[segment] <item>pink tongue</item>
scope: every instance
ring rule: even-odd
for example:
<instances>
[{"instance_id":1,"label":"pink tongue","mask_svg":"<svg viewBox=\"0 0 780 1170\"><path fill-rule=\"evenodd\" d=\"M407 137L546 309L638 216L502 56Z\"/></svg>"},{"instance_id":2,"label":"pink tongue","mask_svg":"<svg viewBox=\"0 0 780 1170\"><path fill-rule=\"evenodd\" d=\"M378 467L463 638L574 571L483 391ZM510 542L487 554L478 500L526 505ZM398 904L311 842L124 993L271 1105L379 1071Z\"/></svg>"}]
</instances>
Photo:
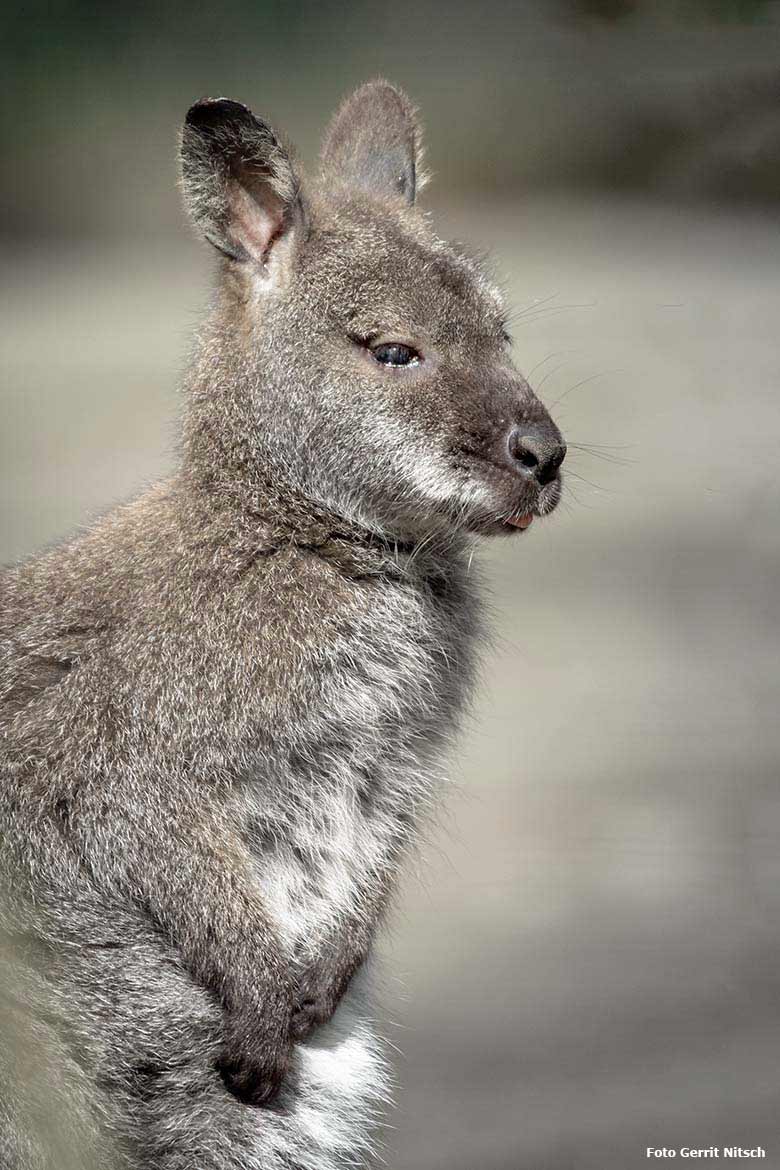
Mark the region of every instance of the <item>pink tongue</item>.
<instances>
[{"instance_id":1,"label":"pink tongue","mask_svg":"<svg viewBox=\"0 0 780 1170\"><path fill-rule=\"evenodd\" d=\"M512 526L525 530L532 524L533 516L531 513L512 518L507 521Z\"/></svg>"}]
</instances>

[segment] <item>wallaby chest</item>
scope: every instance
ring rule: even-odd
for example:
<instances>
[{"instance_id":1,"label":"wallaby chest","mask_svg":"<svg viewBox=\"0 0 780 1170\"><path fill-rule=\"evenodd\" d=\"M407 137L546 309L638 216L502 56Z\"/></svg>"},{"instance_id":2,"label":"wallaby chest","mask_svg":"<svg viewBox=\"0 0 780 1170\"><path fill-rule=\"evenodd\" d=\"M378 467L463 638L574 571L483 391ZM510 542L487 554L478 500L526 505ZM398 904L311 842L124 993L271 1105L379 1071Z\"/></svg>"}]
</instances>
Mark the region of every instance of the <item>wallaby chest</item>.
<instances>
[{"instance_id":1,"label":"wallaby chest","mask_svg":"<svg viewBox=\"0 0 780 1170\"><path fill-rule=\"evenodd\" d=\"M256 875L288 941L295 946L324 932L370 888L392 882L395 867L441 782L443 752L470 688L478 623L475 604L463 566L453 558L399 578L381 577L335 582L327 574L310 582L308 614L316 629L298 625L294 686L285 693L299 700L278 719L238 786L236 811L256 865ZM329 614L324 619L318 590L330 591ZM279 636L292 636L283 626Z\"/></svg>"}]
</instances>

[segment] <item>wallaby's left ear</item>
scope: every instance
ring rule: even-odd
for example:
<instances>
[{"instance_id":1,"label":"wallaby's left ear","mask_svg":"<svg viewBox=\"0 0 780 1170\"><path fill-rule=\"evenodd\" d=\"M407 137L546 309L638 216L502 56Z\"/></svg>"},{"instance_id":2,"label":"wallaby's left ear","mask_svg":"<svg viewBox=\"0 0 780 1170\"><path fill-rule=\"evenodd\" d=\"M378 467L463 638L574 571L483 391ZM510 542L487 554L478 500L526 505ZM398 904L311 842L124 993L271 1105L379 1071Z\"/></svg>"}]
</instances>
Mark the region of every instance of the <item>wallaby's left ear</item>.
<instances>
[{"instance_id":1,"label":"wallaby's left ear","mask_svg":"<svg viewBox=\"0 0 780 1170\"><path fill-rule=\"evenodd\" d=\"M241 262L254 261L269 279L273 274L272 259L278 245L302 225L304 218L297 177L288 155L271 128L240 103L221 98L198 101L187 113L181 140L181 172L185 206L196 226L213 245L230 258Z\"/></svg>"},{"instance_id":2,"label":"wallaby's left ear","mask_svg":"<svg viewBox=\"0 0 780 1170\"><path fill-rule=\"evenodd\" d=\"M423 186L421 133L414 107L403 92L382 79L364 84L344 102L335 115L325 136L321 155L323 177L354 187L374 197L413 204L418 190Z\"/></svg>"}]
</instances>

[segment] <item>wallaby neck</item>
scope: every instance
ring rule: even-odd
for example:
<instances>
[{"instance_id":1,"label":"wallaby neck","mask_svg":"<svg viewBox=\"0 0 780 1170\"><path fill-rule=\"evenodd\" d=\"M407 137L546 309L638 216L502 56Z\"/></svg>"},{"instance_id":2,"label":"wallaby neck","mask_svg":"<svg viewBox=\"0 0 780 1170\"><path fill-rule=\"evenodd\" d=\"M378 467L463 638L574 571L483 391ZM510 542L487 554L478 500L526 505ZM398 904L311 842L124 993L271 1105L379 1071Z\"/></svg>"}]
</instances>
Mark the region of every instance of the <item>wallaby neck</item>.
<instances>
[{"instance_id":1,"label":"wallaby neck","mask_svg":"<svg viewBox=\"0 0 780 1170\"><path fill-rule=\"evenodd\" d=\"M187 527L210 531L218 542L238 540L245 545L248 540L261 552L269 555L293 546L308 551L336 565L349 577L383 576L404 579L408 576L408 566L415 557L417 546L413 541L397 540L359 524L307 497L256 465L250 478L231 475L225 467L205 468L200 460L190 461L185 458L179 478L181 489L177 494L185 514L183 519Z\"/></svg>"}]
</instances>

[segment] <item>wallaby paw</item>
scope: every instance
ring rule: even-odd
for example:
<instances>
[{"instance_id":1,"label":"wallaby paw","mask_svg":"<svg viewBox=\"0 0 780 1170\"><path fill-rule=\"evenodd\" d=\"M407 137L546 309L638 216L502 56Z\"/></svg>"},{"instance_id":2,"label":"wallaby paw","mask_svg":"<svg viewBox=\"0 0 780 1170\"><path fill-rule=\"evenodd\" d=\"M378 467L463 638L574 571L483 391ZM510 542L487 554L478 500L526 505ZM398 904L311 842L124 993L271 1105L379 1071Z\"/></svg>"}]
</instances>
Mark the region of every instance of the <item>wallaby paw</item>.
<instances>
[{"instance_id":1,"label":"wallaby paw","mask_svg":"<svg viewBox=\"0 0 780 1170\"><path fill-rule=\"evenodd\" d=\"M299 1041L306 1039L312 1032L325 1023L331 1018L337 1005L331 996L322 998L301 1000L293 1013L291 1023L291 1034L294 1040Z\"/></svg>"},{"instance_id":2,"label":"wallaby paw","mask_svg":"<svg viewBox=\"0 0 780 1170\"><path fill-rule=\"evenodd\" d=\"M255 1106L261 1106L269 1103L275 1098L288 1071L289 1062L287 1058L282 1061L270 1063L266 1062L255 1063L247 1058L232 1058L226 1053L218 1062L218 1070L228 1090L242 1103Z\"/></svg>"},{"instance_id":3,"label":"wallaby paw","mask_svg":"<svg viewBox=\"0 0 780 1170\"><path fill-rule=\"evenodd\" d=\"M364 959L362 954L349 956L349 961L334 962L332 957L316 962L303 970L298 976L297 991L291 1021L291 1037L297 1041L303 1040L319 1027L328 1022L334 1014L353 975Z\"/></svg>"},{"instance_id":4,"label":"wallaby paw","mask_svg":"<svg viewBox=\"0 0 780 1170\"><path fill-rule=\"evenodd\" d=\"M268 1104L276 1095L290 1067L291 1043L288 1033L287 1017L281 1031L258 1036L257 1022L236 1015L227 1017L224 1046L218 1061L218 1069L227 1088L236 1098L244 1103L257 1106Z\"/></svg>"}]
</instances>

